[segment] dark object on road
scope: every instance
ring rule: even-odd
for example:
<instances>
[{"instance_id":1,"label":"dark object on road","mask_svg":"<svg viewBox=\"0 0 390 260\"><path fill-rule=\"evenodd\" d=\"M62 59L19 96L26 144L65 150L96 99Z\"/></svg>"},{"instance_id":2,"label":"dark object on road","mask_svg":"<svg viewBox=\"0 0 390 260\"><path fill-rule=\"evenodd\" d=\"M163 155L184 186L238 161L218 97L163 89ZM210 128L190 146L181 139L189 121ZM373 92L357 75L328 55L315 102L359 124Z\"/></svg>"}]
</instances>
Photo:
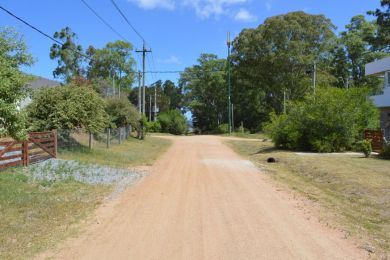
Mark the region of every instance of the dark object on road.
<instances>
[{"instance_id":1,"label":"dark object on road","mask_svg":"<svg viewBox=\"0 0 390 260\"><path fill-rule=\"evenodd\" d=\"M267 160L267 163L276 163L277 161L275 158L271 157L270 156Z\"/></svg>"}]
</instances>

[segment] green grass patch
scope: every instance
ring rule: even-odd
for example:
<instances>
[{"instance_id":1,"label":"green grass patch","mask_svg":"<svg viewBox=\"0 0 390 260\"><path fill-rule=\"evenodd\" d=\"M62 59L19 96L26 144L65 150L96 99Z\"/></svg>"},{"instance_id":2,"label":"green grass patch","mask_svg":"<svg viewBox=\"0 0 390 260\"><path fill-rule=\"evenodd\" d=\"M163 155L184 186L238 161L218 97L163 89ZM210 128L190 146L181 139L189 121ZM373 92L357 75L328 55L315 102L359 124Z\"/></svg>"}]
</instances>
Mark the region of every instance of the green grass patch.
<instances>
[{"instance_id":1,"label":"green grass patch","mask_svg":"<svg viewBox=\"0 0 390 260\"><path fill-rule=\"evenodd\" d=\"M260 132L261 133L256 133L252 134L248 132L234 132L230 134L223 134L222 136L229 136L251 139L266 139L268 138L265 134Z\"/></svg>"},{"instance_id":2,"label":"green grass patch","mask_svg":"<svg viewBox=\"0 0 390 260\"><path fill-rule=\"evenodd\" d=\"M0 259L21 259L30 258L35 254L53 246L62 239L71 234L76 232L75 224L93 210L111 190L111 186L88 185L72 181L54 182L56 183L44 182L30 182L27 176L23 174L23 169L19 168L0 172Z\"/></svg>"},{"instance_id":3,"label":"green grass patch","mask_svg":"<svg viewBox=\"0 0 390 260\"><path fill-rule=\"evenodd\" d=\"M380 251L390 252L390 161L382 160L375 158L366 158L362 155L309 154L299 155L294 152L277 150L273 146L271 142L255 142L228 140L227 142L233 149L259 166L268 174L276 180L301 193L311 200L318 202L323 207L324 218L332 218L340 226L355 236L372 244ZM265 163L270 156L276 158L278 162L274 164ZM329 211L333 214L325 214Z\"/></svg>"},{"instance_id":4,"label":"green grass patch","mask_svg":"<svg viewBox=\"0 0 390 260\"><path fill-rule=\"evenodd\" d=\"M169 140L161 138L148 136L145 140L140 140L131 137L123 142L122 144L112 144L109 149L107 149L105 143L95 142L91 151L87 146L87 138L78 138L81 145L75 149L61 149L59 153L59 158L69 160L74 160L87 163L103 165L115 167L126 168L133 166L150 165L164 152L168 149L172 142Z\"/></svg>"}]
</instances>

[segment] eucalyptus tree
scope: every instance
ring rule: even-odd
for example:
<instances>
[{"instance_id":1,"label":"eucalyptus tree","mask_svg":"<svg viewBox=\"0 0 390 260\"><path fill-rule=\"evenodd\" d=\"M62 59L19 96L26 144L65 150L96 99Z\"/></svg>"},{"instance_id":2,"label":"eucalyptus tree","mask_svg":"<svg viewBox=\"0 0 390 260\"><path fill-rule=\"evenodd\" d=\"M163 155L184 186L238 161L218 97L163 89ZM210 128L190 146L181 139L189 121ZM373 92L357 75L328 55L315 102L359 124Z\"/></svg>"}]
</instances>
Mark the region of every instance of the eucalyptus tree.
<instances>
[{"instance_id":1,"label":"eucalyptus tree","mask_svg":"<svg viewBox=\"0 0 390 260\"><path fill-rule=\"evenodd\" d=\"M58 64L56 69L53 72L53 76L56 78L62 78L65 82L69 83L73 78L78 77L84 76L85 72L83 65L85 61L85 55L82 46L76 43L77 37L76 33L72 31L71 27L65 27L59 31L54 33L54 38L63 43L62 44L56 43L53 44L50 49L50 58L57 61Z\"/></svg>"}]
</instances>

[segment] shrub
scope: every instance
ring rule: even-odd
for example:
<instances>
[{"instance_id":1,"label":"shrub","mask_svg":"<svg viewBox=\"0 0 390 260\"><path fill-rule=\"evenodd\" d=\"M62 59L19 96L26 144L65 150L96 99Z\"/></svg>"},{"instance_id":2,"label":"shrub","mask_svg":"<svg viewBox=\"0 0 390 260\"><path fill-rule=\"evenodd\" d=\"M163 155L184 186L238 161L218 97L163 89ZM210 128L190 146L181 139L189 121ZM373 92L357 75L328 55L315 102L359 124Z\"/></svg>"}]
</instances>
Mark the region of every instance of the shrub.
<instances>
[{"instance_id":1,"label":"shrub","mask_svg":"<svg viewBox=\"0 0 390 260\"><path fill-rule=\"evenodd\" d=\"M265 125L265 129L271 137L277 147L291 149L324 152L329 152L342 151L351 148L353 143L359 140L361 134L365 128L373 128L377 127L379 123L377 110L368 98L368 91L364 89L353 89L347 90L335 88L320 89L315 95L308 95L303 101L293 102L289 104L289 109L286 115L281 115L271 114L271 122Z\"/></svg>"},{"instance_id":2,"label":"shrub","mask_svg":"<svg viewBox=\"0 0 390 260\"><path fill-rule=\"evenodd\" d=\"M217 133L220 134L224 134L229 133L229 125L227 124L220 124L217 128Z\"/></svg>"},{"instance_id":3,"label":"shrub","mask_svg":"<svg viewBox=\"0 0 390 260\"><path fill-rule=\"evenodd\" d=\"M383 149L380 155L382 158L386 159L390 159L390 142L385 142L384 147L383 145Z\"/></svg>"},{"instance_id":4,"label":"shrub","mask_svg":"<svg viewBox=\"0 0 390 260\"><path fill-rule=\"evenodd\" d=\"M147 132L156 133L161 132L161 125L159 121L155 121L150 122L146 122L146 128Z\"/></svg>"},{"instance_id":5,"label":"shrub","mask_svg":"<svg viewBox=\"0 0 390 260\"><path fill-rule=\"evenodd\" d=\"M363 153L367 159L371 155L372 151L372 140L364 139L366 140L360 141L357 144L358 148L357 150Z\"/></svg>"},{"instance_id":6,"label":"shrub","mask_svg":"<svg viewBox=\"0 0 390 260\"><path fill-rule=\"evenodd\" d=\"M161 126L161 131L165 133L169 133L177 135L185 134L186 133L188 129L188 125L186 119L182 113L178 110L171 110L164 112L159 115L158 120Z\"/></svg>"},{"instance_id":7,"label":"shrub","mask_svg":"<svg viewBox=\"0 0 390 260\"><path fill-rule=\"evenodd\" d=\"M141 117L140 114L135 107L127 98L123 97L124 98L111 98L107 99L106 112L110 117L111 127L123 127L128 125L132 125L135 129L138 125Z\"/></svg>"},{"instance_id":8,"label":"shrub","mask_svg":"<svg viewBox=\"0 0 390 260\"><path fill-rule=\"evenodd\" d=\"M71 85L66 86L53 88L43 88L34 93L33 100L31 104L27 108L28 115L31 128L35 130L68 129L77 129L82 128L92 133L97 133L107 126L109 118L105 110L105 102L92 88L82 87Z\"/></svg>"}]
</instances>

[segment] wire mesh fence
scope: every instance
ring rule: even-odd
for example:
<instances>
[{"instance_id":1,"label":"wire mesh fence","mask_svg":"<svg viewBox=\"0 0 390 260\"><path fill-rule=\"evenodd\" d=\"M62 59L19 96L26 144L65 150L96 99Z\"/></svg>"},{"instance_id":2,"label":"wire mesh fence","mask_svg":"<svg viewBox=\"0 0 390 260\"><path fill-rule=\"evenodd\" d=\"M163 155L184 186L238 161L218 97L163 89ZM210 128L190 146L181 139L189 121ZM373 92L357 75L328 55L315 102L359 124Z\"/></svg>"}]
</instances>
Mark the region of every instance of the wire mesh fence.
<instances>
[{"instance_id":1,"label":"wire mesh fence","mask_svg":"<svg viewBox=\"0 0 390 260\"><path fill-rule=\"evenodd\" d=\"M58 135L58 148L61 150L76 150L82 148L88 148L93 149L94 147L101 148L106 148L108 149L112 146L119 145L121 144L132 135L132 130L133 130L131 126L125 126L127 127L115 128L106 128L103 132L93 133L93 134L81 129L74 130L64 129L60 129L57 131Z\"/></svg>"}]
</instances>

